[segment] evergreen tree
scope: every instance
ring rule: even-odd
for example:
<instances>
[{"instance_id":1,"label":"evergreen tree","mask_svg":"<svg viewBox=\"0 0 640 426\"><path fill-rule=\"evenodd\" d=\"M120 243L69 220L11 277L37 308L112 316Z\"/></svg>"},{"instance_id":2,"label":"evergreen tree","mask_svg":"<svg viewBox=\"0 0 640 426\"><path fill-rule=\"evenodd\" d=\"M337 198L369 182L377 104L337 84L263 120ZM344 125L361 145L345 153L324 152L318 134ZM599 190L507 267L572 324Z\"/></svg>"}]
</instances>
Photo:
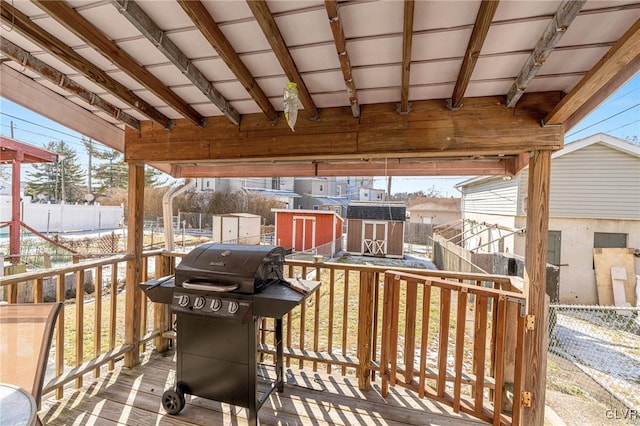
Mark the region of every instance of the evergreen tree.
<instances>
[{"instance_id":1,"label":"evergreen tree","mask_svg":"<svg viewBox=\"0 0 640 426\"><path fill-rule=\"evenodd\" d=\"M154 168L150 166L145 165L145 187L159 187L167 184L167 179L163 173Z\"/></svg>"},{"instance_id":2,"label":"evergreen tree","mask_svg":"<svg viewBox=\"0 0 640 426\"><path fill-rule=\"evenodd\" d=\"M128 168L121 153L112 149L107 149L103 151L94 151L94 157L104 161L93 167L94 191L96 194L103 195L110 189L115 188L127 188L128 182Z\"/></svg>"},{"instance_id":3,"label":"evergreen tree","mask_svg":"<svg viewBox=\"0 0 640 426\"><path fill-rule=\"evenodd\" d=\"M86 190L84 185L85 179L85 175L78 162L76 153L71 146L63 141L56 142L51 140L45 147L45 149L58 153L60 160L56 163L41 163L32 165L33 170L26 173L30 180L26 187L27 193L36 198L41 194L46 198L44 199L68 202L84 202Z\"/></svg>"}]
</instances>

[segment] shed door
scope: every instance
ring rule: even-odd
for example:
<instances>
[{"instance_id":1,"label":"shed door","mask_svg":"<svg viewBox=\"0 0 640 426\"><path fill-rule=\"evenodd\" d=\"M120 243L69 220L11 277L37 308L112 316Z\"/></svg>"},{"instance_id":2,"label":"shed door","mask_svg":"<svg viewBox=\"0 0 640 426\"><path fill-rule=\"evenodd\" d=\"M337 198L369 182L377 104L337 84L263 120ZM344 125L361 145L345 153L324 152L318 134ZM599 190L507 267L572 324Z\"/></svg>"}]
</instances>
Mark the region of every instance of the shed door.
<instances>
[{"instance_id":1,"label":"shed door","mask_svg":"<svg viewBox=\"0 0 640 426\"><path fill-rule=\"evenodd\" d=\"M292 237L293 243L293 251L309 251L315 248L316 218L307 216L294 216L293 221L293 233Z\"/></svg>"},{"instance_id":2,"label":"shed door","mask_svg":"<svg viewBox=\"0 0 640 426\"><path fill-rule=\"evenodd\" d=\"M363 236L362 251L363 255L380 256L385 256L387 252L387 246L386 242L387 232L387 222L373 221L363 221Z\"/></svg>"}]
</instances>

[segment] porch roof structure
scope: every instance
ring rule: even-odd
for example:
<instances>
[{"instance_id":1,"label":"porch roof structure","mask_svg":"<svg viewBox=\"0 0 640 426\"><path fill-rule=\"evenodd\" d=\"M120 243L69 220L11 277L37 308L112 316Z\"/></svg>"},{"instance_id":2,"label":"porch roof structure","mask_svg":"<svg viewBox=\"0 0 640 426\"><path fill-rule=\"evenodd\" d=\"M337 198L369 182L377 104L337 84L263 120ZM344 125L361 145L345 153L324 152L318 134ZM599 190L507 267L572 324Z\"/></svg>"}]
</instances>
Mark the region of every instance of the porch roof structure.
<instances>
[{"instance_id":1,"label":"porch roof structure","mask_svg":"<svg viewBox=\"0 0 640 426\"><path fill-rule=\"evenodd\" d=\"M124 356L127 367L138 363L140 294L134 288L140 280L144 178L142 164L149 164L176 177L414 175L513 175L529 163L526 278L527 309L532 327L525 340L527 366L522 376L532 405L523 411L523 425L542 425L546 360L544 290L550 154L563 147L563 135L640 69L640 2L636 1L368 1L189 1L139 2L123 0L1 1L1 95L124 153L129 164L128 249L132 256L127 272L127 342L135 347ZM299 116L292 132L283 116L283 90L289 81L298 84Z\"/></svg>"}]
</instances>

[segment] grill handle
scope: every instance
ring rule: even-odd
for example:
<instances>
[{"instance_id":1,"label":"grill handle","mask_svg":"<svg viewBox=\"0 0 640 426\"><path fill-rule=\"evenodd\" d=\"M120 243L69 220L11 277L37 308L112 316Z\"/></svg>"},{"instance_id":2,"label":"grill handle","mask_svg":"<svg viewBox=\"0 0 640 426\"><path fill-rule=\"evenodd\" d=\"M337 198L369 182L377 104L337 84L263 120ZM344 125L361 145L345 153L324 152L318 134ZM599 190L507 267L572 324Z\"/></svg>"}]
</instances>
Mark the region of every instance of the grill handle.
<instances>
[{"instance_id":1,"label":"grill handle","mask_svg":"<svg viewBox=\"0 0 640 426\"><path fill-rule=\"evenodd\" d=\"M182 282L182 287L188 289L192 289L206 291L223 292L227 292L235 290L240 286L238 284L224 285L215 285L204 283L199 283L191 282L189 280Z\"/></svg>"}]
</instances>

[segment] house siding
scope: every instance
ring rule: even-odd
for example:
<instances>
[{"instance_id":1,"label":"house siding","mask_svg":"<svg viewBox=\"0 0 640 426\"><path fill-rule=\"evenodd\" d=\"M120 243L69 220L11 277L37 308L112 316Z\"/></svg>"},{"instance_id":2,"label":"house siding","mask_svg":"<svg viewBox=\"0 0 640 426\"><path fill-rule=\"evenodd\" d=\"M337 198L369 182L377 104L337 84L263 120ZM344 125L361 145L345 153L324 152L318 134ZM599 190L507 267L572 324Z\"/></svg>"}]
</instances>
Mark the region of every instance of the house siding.
<instances>
[{"instance_id":1,"label":"house siding","mask_svg":"<svg viewBox=\"0 0 640 426\"><path fill-rule=\"evenodd\" d=\"M504 215L514 215L517 213L518 195L518 185L516 179L506 180L502 178L499 178L466 187L463 191L463 204L462 208L465 213L474 213Z\"/></svg>"},{"instance_id":2,"label":"house siding","mask_svg":"<svg viewBox=\"0 0 640 426\"><path fill-rule=\"evenodd\" d=\"M640 159L600 144L594 144L563 156L552 160L550 192L550 217L567 218L624 219L640 220ZM519 176L525 184L520 187L520 197L526 196L528 173L528 168Z\"/></svg>"}]
</instances>

